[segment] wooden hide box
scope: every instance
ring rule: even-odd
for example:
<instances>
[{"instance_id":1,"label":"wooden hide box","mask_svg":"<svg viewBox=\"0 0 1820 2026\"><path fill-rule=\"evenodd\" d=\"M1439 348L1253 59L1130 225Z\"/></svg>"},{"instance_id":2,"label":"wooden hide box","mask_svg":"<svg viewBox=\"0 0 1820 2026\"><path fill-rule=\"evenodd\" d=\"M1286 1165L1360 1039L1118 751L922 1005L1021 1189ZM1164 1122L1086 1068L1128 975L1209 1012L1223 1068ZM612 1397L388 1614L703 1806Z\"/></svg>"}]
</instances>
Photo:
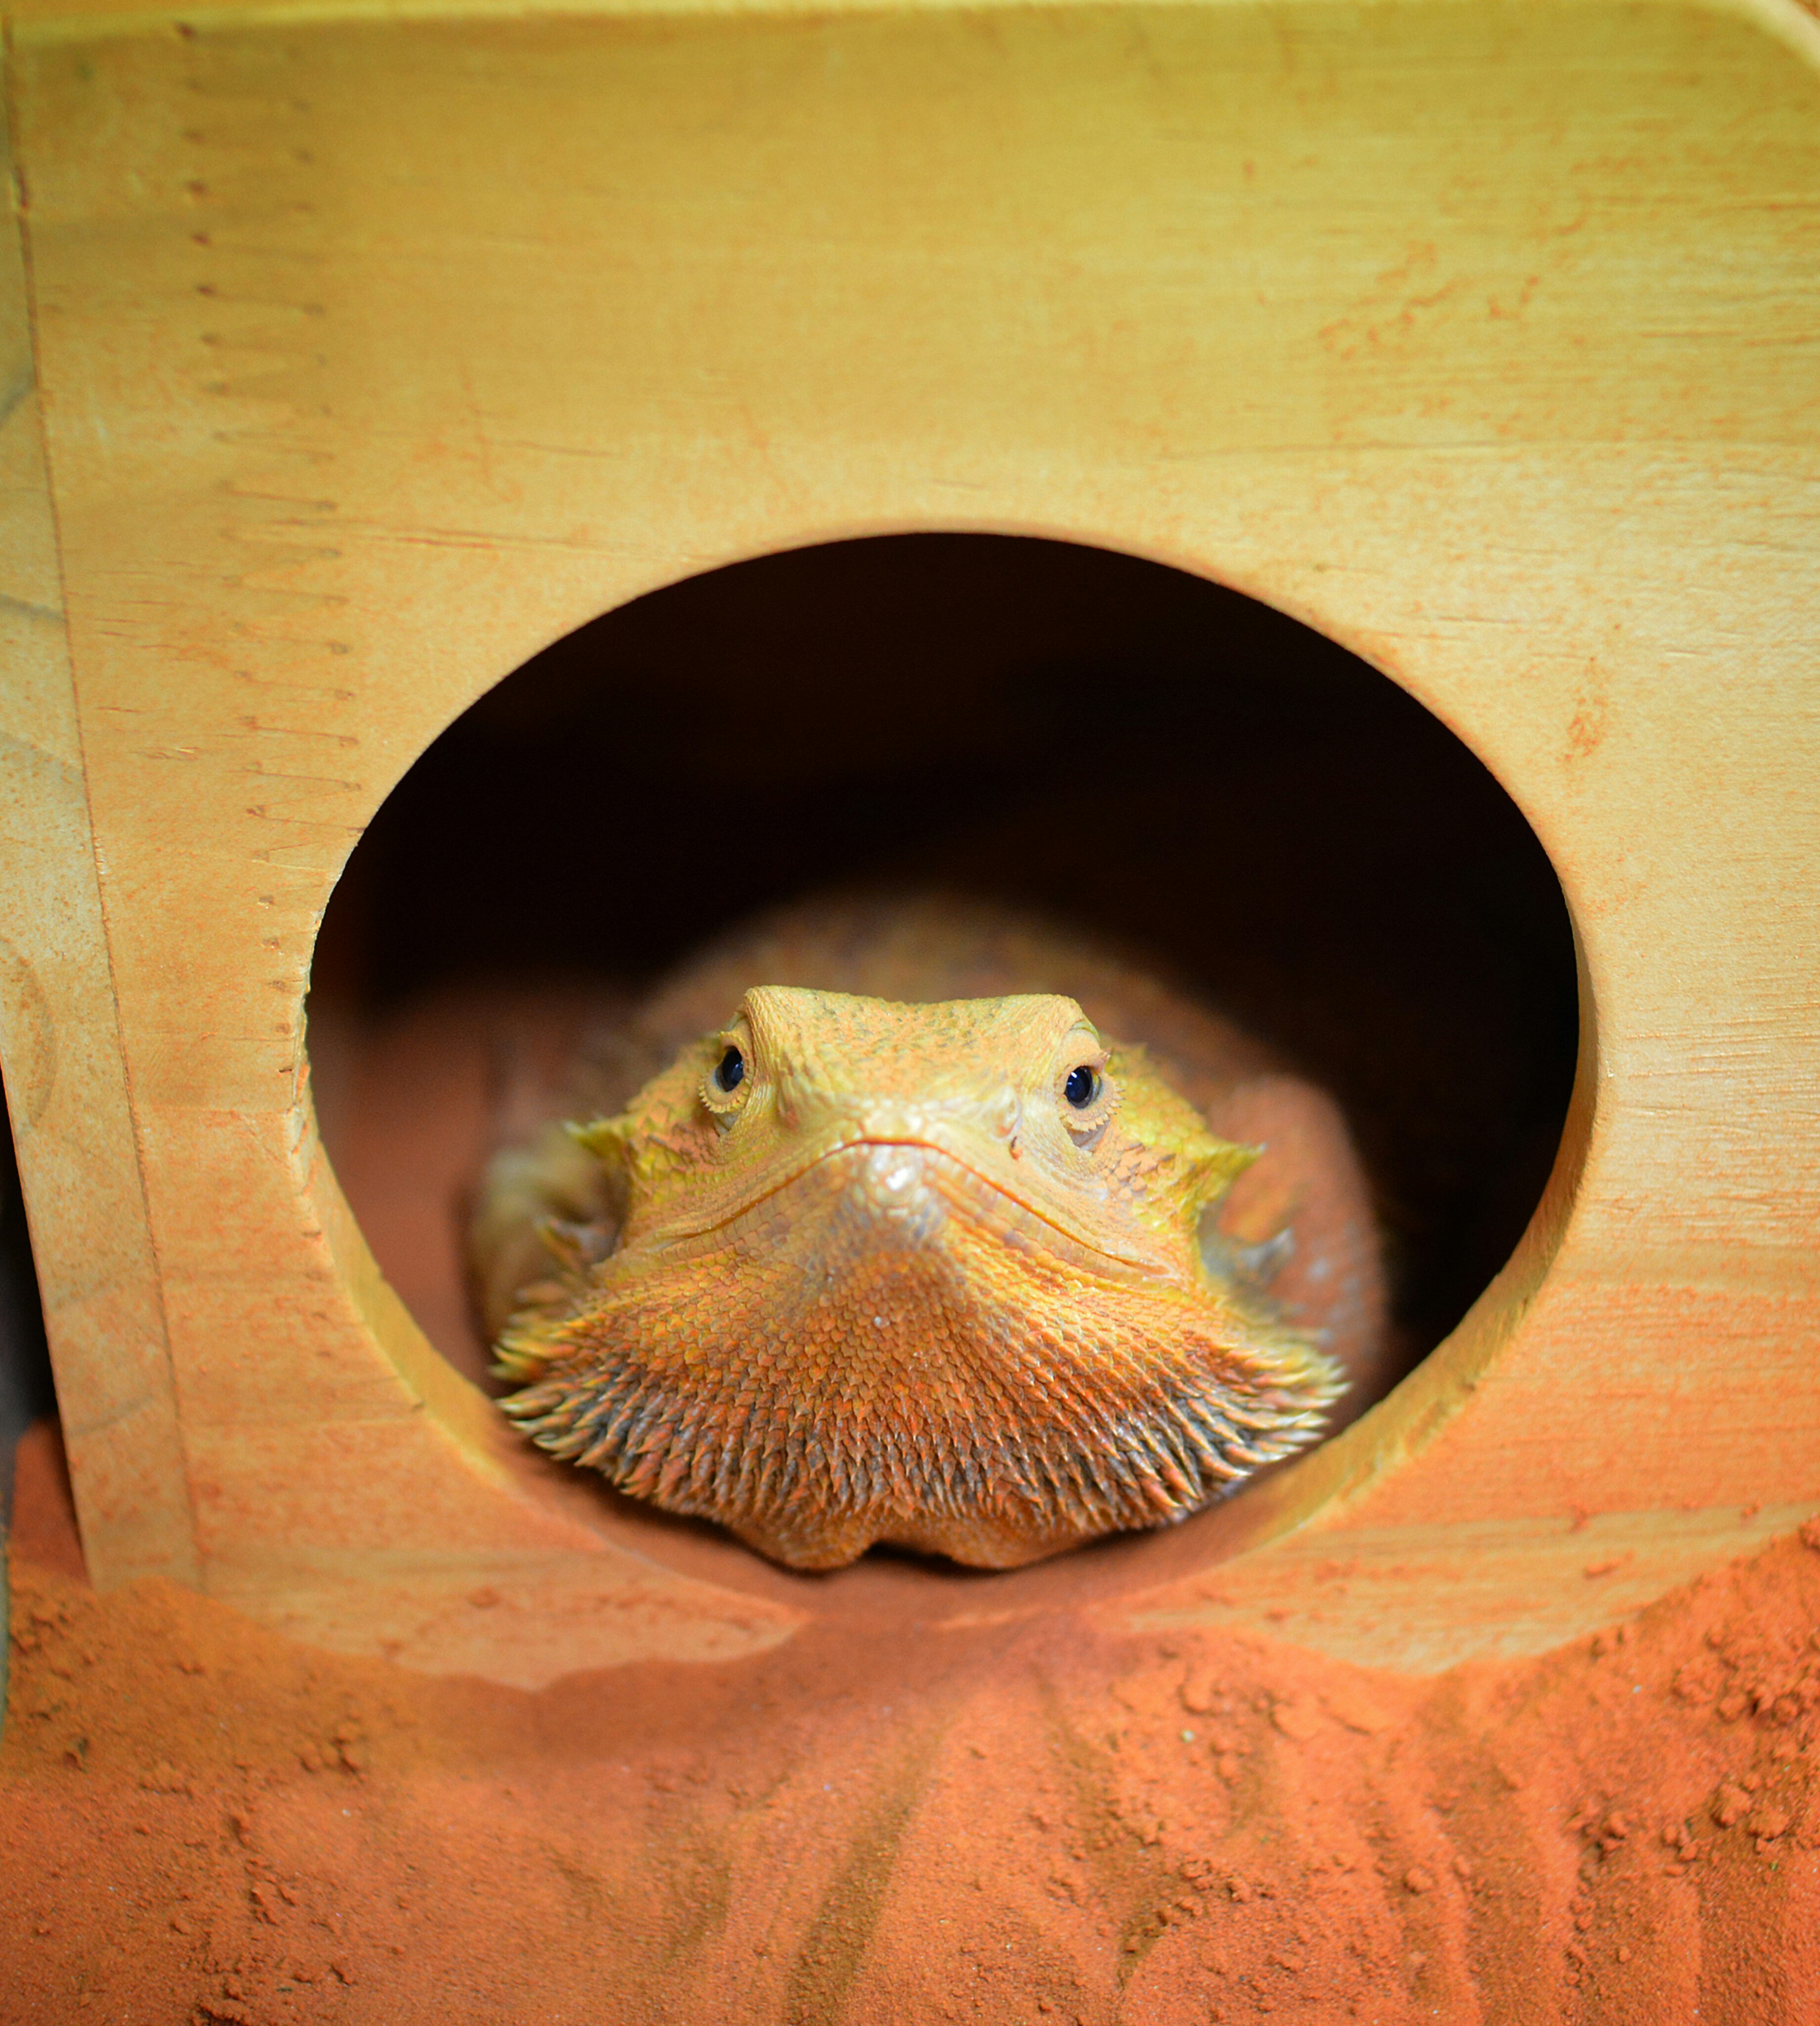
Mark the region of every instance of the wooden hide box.
<instances>
[{"instance_id":1,"label":"wooden hide box","mask_svg":"<svg viewBox=\"0 0 1820 2026\"><path fill-rule=\"evenodd\" d=\"M326 1645L526 1683L636 1657L735 1656L823 1616L1085 1609L1130 1623L1238 1622L1365 1660L1420 1667L1558 1642L1792 1526L1820 1504L1814 1244L1820 1193L1820 24L1779 0L1482 0L694 11L344 0L108 14L27 0L10 16L9 98L18 238L6 254L0 1034L84 1541L97 1582L175 1578ZM831 1581L792 1578L691 1528L637 1524L518 1447L489 1402L437 1357L375 1268L317 1137L303 1016L315 935L348 853L400 775L465 706L548 642L639 594L729 561L838 537L919 529L1043 534L1151 557L1237 588L1343 643L1412 692L1490 765L1558 868L1581 948L1582 1053L1568 1135L1520 1251L1448 1341L1360 1424L1243 1501L1175 1531L997 1578L875 1560Z\"/></svg>"}]
</instances>

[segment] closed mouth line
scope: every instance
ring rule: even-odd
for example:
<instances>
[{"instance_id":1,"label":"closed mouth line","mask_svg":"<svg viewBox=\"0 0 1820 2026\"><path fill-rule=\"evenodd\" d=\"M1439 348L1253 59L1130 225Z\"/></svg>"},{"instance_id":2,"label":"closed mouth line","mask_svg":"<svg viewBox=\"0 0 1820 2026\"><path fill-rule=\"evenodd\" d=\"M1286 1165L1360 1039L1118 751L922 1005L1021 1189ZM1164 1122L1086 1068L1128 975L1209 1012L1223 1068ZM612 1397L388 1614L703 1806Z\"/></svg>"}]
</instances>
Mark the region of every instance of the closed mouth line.
<instances>
[{"instance_id":1,"label":"closed mouth line","mask_svg":"<svg viewBox=\"0 0 1820 2026\"><path fill-rule=\"evenodd\" d=\"M1074 1245L1125 1269L1144 1269L1147 1262L1117 1253L1074 1230L938 1142L925 1137L861 1134L822 1149L725 1215L698 1225L691 1225L669 1235L676 1238L705 1237L735 1222L829 1160L861 1148L899 1147L932 1154L995 1195L1011 1203Z\"/></svg>"}]
</instances>

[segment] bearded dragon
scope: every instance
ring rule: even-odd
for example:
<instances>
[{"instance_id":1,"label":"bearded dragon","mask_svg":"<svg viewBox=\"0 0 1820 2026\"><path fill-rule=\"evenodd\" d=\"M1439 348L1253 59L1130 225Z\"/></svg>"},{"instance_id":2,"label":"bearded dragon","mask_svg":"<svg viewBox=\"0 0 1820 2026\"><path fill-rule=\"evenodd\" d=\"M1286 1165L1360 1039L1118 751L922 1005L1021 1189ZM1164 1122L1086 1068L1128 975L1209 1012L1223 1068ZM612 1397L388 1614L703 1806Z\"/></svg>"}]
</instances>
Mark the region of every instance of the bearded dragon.
<instances>
[{"instance_id":1,"label":"bearded dragon","mask_svg":"<svg viewBox=\"0 0 1820 2026\"><path fill-rule=\"evenodd\" d=\"M473 1262L502 1374L520 1387L502 1406L540 1446L671 1512L715 1520L761 1553L799 1569L835 1568L880 1542L1002 1569L1114 1532L1171 1524L1317 1438L1347 1387L1369 1387L1385 1350L1383 1275L1365 1181L1336 1107L1226 1021L1089 943L992 907L929 899L827 901L776 917L702 957L594 1045L561 1120L493 1160L473 1229Z\"/></svg>"}]
</instances>

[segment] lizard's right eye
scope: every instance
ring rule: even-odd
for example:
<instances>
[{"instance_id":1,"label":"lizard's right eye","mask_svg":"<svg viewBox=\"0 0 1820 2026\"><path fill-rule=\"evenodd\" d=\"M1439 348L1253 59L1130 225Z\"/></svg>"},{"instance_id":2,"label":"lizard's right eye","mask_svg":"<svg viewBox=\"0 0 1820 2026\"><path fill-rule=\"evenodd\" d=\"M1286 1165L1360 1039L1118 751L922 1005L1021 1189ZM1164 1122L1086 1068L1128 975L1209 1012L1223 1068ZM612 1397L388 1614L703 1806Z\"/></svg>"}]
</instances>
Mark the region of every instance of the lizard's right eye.
<instances>
[{"instance_id":1,"label":"lizard's right eye","mask_svg":"<svg viewBox=\"0 0 1820 2026\"><path fill-rule=\"evenodd\" d=\"M713 1073L717 1088L723 1092L730 1094L737 1089L745 1078L746 1067L743 1055L736 1045L729 1045Z\"/></svg>"}]
</instances>

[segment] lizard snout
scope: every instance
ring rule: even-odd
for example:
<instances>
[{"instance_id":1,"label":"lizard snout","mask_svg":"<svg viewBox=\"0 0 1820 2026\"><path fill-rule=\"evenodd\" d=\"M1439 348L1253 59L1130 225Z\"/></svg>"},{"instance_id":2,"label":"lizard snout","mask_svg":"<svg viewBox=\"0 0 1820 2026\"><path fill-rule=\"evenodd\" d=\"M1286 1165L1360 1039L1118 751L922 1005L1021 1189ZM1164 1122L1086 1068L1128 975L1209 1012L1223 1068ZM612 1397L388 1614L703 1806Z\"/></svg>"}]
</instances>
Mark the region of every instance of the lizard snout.
<instances>
[{"instance_id":1,"label":"lizard snout","mask_svg":"<svg viewBox=\"0 0 1820 2026\"><path fill-rule=\"evenodd\" d=\"M871 1098L846 1108L845 1124L853 1141L874 1145L936 1144L978 1136L1004 1143L1015 1138L1021 1111L1015 1092L1002 1089L982 1099L971 1095L910 1100L893 1097Z\"/></svg>"}]
</instances>

